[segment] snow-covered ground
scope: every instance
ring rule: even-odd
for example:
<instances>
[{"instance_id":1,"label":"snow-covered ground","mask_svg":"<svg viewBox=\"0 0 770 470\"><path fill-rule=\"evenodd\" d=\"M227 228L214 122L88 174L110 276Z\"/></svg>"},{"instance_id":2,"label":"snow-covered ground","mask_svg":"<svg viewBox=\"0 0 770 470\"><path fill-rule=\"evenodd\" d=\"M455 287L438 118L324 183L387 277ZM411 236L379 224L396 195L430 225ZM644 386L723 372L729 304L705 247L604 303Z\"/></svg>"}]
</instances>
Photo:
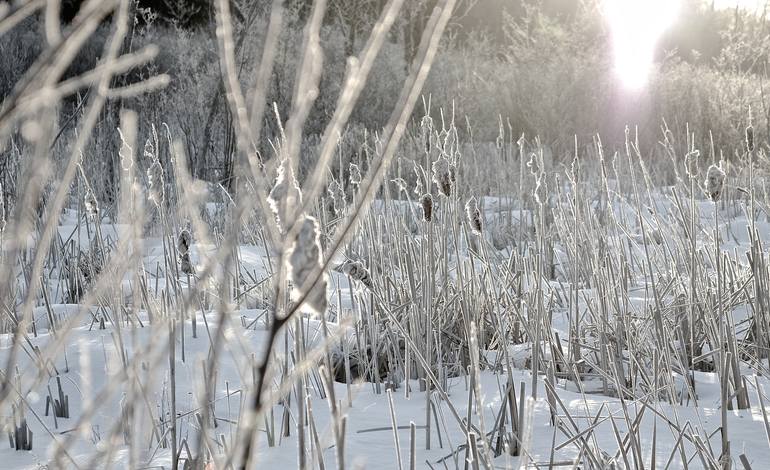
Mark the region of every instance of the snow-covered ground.
<instances>
[{"instance_id":1,"label":"snow-covered ground","mask_svg":"<svg viewBox=\"0 0 770 470\"><path fill-rule=\"evenodd\" d=\"M179 287L186 294L195 280L165 272L163 240L157 237L143 239L141 259L144 270L115 280L121 287L121 300L103 299L91 306L69 305L60 280L53 271L46 279L53 298L38 300L33 312L35 327L19 346L13 367L5 372L13 375L9 401L16 406L4 409L5 431L12 432L22 415L33 434L33 449L27 452L0 445L0 468L105 468L171 468L169 421L171 417L168 329L162 315ZM626 467L647 468L707 468L714 463L702 460L697 448L712 448L711 455L719 455L721 417L720 382L716 372L694 373L697 404L683 396L681 405L653 399L632 400L603 395L599 379L586 379L583 394L572 380L556 378L556 399L549 400L544 374L539 375L537 399L522 400L527 431L526 454L517 458L503 452L491 462L494 468L548 467L549 462L571 469L589 445L604 451L606 468ZM347 417L344 454L347 468L392 469L410 465L410 423L416 424L416 468L464 468L467 416L475 433L495 433L509 377L518 395L522 382L527 398L531 393L531 343L509 346L510 370L485 368L479 372L478 396L469 401L469 377L448 377L446 389L429 394L437 415L432 418L430 450L426 449L426 394L415 379L399 383L392 395L399 450L396 446L388 394L373 383L334 384L336 403ZM216 443L211 454L220 455L236 438L239 411L248 405L245 392L254 382L254 367L263 353L267 336L265 295L261 286L269 276L269 253L259 246L243 245L237 249L238 264L250 281L240 286L241 295L218 310L218 283L210 285L211 297L187 308L188 317L176 327L175 347L176 436L183 456L197 442L202 414L203 382L215 384L209 392ZM770 404L770 380L746 368L743 372L752 407L726 412L733 459L743 454L753 469L766 468L770 459L770 438L758 397ZM296 413L292 404L276 404L264 423L259 422L257 468L293 468L297 466ZM328 326L336 351L354 347L356 340L354 299L359 288L340 272L331 269L327 292L334 315ZM306 384L325 468L336 468L336 449L329 403L316 366L312 366ZM725 254L746 253L749 243L743 214L723 211L720 231L725 237L721 246ZM503 198L484 198L485 220L494 228L504 213L508 224L529 223L532 214L515 210ZM62 241L88 248L92 235L70 214L64 217L57 233ZM323 327L317 317L302 317L308 352L323 348ZM225 341L219 353L215 378L206 377L205 365L223 319ZM629 293L629 316L641 316L652 302L643 286ZM569 349L569 311L555 308L550 325ZM645 218L650 230L664 220L666 230L678 230L669 201L661 200L655 209L664 219ZM702 227L698 243L708 243L714 204L704 202L699 207ZM277 341L275 363L292 364L292 332ZM68 417L55 417L47 410L47 398L59 399L59 389L69 402ZM111 244L124 235L127 228L107 223L100 225L101 236ZM192 245L192 262L200 267L216 250L215 246ZM560 260L562 277L550 282L550 288L565 292L569 289L567 259ZM0 364L6 365L12 350L13 335L0 335ZM579 311L586 311L588 301L602 293L590 288L579 288ZM736 325L751 313L745 301L731 306ZM618 202L615 217L636 221L637 212ZM642 250L641 230L624 235L633 242L630 249ZM130 315L126 307L132 296L148 300ZM761 219L756 228L770 240L770 224ZM396 209L403 217L421 209L403 204ZM654 255L665 256L664 243L653 245ZM556 244L556 257L564 256L569 248ZM503 262L512 249L509 245L497 254ZM498 353L484 350L483 354L493 364ZM290 436L282 436L280 430L286 419ZM315 444L305 443L314 450L307 454L319 458ZM120 420L129 423L125 428L116 425ZM683 385L682 376L671 379Z\"/></svg>"}]
</instances>

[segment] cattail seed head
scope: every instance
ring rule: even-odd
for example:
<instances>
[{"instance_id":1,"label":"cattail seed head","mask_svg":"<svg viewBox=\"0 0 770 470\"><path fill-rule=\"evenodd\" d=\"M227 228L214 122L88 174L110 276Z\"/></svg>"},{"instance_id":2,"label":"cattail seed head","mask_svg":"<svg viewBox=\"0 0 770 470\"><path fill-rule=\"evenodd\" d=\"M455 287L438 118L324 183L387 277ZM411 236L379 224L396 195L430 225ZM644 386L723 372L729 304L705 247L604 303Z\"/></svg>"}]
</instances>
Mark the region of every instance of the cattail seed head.
<instances>
[{"instance_id":1,"label":"cattail seed head","mask_svg":"<svg viewBox=\"0 0 770 470\"><path fill-rule=\"evenodd\" d=\"M431 117L426 115L421 120L420 125L422 133L424 150L426 153L430 152L432 145L433 125L433 121Z\"/></svg>"},{"instance_id":2,"label":"cattail seed head","mask_svg":"<svg viewBox=\"0 0 770 470\"><path fill-rule=\"evenodd\" d=\"M268 195L267 201L269 206L275 217L279 230L283 231L281 218L284 210L289 203L290 195L293 200L291 202L296 204L301 203L302 199L301 191L290 166L285 158L278 167L274 185Z\"/></svg>"},{"instance_id":3,"label":"cattail seed head","mask_svg":"<svg viewBox=\"0 0 770 470\"><path fill-rule=\"evenodd\" d=\"M700 154L698 150L692 150L685 155L685 171L688 176L692 178L697 177L698 171L698 161Z\"/></svg>"},{"instance_id":4,"label":"cattail seed head","mask_svg":"<svg viewBox=\"0 0 770 470\"><path fill-rule=\"evenodd\" d=\"M342 187L336 180L332 180L329 186L327 191L332 200L335 214L340 215L344 211L346 204L346 196L344 191Z\"/></svg>"},{"instance_id":5,"label":"cattail seed head","mask_svg":"<svg viewBox=\"0 0 770 470\"><path fill-rule=\"evenodd\" d=\"M527 163L527 167L529 168L532 175L537 177L541 173L541 169L540 160L535 152L530 153L530 158Z\"/></svg>"},{"instance_id":6,"label":"cattail seed head","mask_svg":"<svg viewBox=\"0 0 770 470\"><path fill-rule=\"evenodd\" d=\"M305 299L303 306L312 312L318 314L326 310L327 305L326 292L327 279L324 273L313 287L306 285L311 279L313 272L322 266L322 253L320 241L320 231L318 223L315 218L305 215L296 238L291 248L287 263L288 276L293 286L291 296L292 300L299 301L304 295Z\"/></svg>"},{"instance_id":7,"label":"cattail seed head","mask_svg":"<svg viewBox=\"0 0 770 470\"><path fill-rule=\"evenodd\" d=\"M433 206L433 199L431 194L424 194L420 199L421 204L423 213L423 219L427 222L432 222Z\"/></svg>"},{"instance_id":8,"label":"cattail seed head","mask_svg":"<svg viewBox=\"0 0 770 470\"><path fill-rule=\"evenodd\" d=\"M705 182L704 184L706 193L713 202L719 201L721 197L726 176L724 170L719 166L712 164L708 169Z\"/></svg>"},{"instance_id":9,"label":"cattail seed head","mask_svg":"<svg viewBox=\"0 0 770 470\"><path fill-rule=\"evenodd\" d=\"M158 159L155 159L147 171L148 182L149 198L158 208L162 207L165 201L164 170Z\"/></svg>"},{"instance_id":10,"label":"cattail seed head","mask_svg":"<svg viewBox=\"0 0 770 470\"><path fill-rule=\"evenodd\" d=\"M749 125L745 130L745 135L746 147L749 152L752 152L754 149L754 130L752 125Z\"/></svg>"},{"instance_id":11,"label":"cattail seed head","mask_svg":"<svg viewBox=\"0 0 770 470\"><path fill-rule=\"evenodd\" d=\"M352 279L359 282L369 289L373 289L373 284L369 272L360 261L347 261L343 266L343 272Z\"/></svg>"},{"instance_id":12,"label":"cattail seed head","mask_svg":"<svg viewBox=\"0 0 770 470\"><path fill-rule=\"evenodd\" d=\"M478 207L477 201L475 197L471 197L466 203L465 207L467 219L470 226L472 230L475 234L480 235L482 231L482 218L481 213Z\"/></svg>"},{"instance_id":13,"label":"cattail seed head","mask_svg":"<svg viewBox=\"0 0 770 470\"><path fill-rule=\"evenodd\" d=\"M156 155L155 148L153 144L152 139L148 138L145 142L143 153L143 156L149 159L156 160L157 160Z\"/></svg>"},{"instance_id":14,"label":"cattail seed head","mask_svg":"<svg viewBox=\"0 0 770 470\"><path fill-rule=\"evenodd\" d=\"M184 254L188 253L191 245L191 241L192 241L190 232L186 228L179 233L177 241L177 250L180 254Z\"/></svg>"},{"instance_id":15,"label":"cattail seed head","mask_svg":"<svg viewBox=\"0 0 770 470\"><path fill-rule=\"evenodd\" d=\"M98 202L92 189L89 187L86 191L84 198L84 204L85 212L89 220L94 220L98 217L99 211L99 207Z\"/></svg>"},{"instance_id":16,"label":"cattail seed head","mask_svg":"<svg viewBox=\"0 0 770 470\"><path fill-rule=\"evenodd\" d=\"M191 262L189 253L185 253L180 256L180 271L186 274L194 274L194 270Z\"/></svg>"},{"instance_id":17,"label":"cattail seed head","mask_svg":"<svg viewBox=\"0 0 770 470\"><path fill-rule=\"evenodd\" d=\"M362 181L362 177L360 169L355 163L349 163L349 180L350 184L356 187L360 185Z\"/></svg>"},{"instance_id":18,"label":"cattail seed head","mask_svg":"<svg viewBox=\"0 0 770 470\"><path fill-rule=\"evenodd\" d=\"M447 197L451 195L452 187L456 180L455 177L455 168L446 156L447 155L443 155L432 164L433 175L432 179L434 183L436 183L441 193Z\"/></svg>"}]
</instances>

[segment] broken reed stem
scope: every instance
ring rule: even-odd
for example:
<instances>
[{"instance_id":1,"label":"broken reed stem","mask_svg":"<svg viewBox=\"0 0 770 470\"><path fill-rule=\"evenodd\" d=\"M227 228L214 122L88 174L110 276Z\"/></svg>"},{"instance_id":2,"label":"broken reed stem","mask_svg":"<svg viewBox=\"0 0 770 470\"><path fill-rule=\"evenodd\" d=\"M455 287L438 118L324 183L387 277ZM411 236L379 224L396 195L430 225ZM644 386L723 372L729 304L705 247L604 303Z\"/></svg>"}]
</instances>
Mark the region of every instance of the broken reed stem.
<instances>
[{"instance_id":1,"label":"broken reed stem","mask_svg":"<svg viewBox=\"0 0 770 470\"><path fill-rule=\"evenodd\" d=\"M398 464L398 469L403 470L402 458L399 440L398 431L395 408L394 409L393 396L392 389L388 388L386 392L390 414L394 443L396 451L396 456Z\"/></svg>"}]
</instances>

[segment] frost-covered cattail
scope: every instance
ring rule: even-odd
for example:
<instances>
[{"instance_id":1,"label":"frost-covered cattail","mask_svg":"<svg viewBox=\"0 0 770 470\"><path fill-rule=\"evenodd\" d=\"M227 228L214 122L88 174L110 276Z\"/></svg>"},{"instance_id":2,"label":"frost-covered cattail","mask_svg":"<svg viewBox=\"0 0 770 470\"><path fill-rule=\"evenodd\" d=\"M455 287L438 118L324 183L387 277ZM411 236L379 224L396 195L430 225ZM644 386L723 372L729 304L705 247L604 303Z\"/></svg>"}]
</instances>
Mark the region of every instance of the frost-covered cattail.
<instances>
[{"instance_id":1,"label":"frost-covered cattail","mask_svg":"<svg viewBox=\"0 0 770 470\"><path fill-rule=\"evenodd\" d=\"M89 220L95 221L98 216L99 212L99 207L98 202L92 189L88 187L85 194L84 199L84 206L86 215Z\"/></svg>"},{"instance_id":2,"label":"frost-covered cattail","mask_svg":"<svg viewBox=\"0 0 770 470\"><path fill-rule=\"evenodd\" d=\"M369 289L373 289L373 284L369 272L360 261L347 261L343 266L343 272L352 279L359 282Z\"/></svg>"},{"instance_id":3,"label":"frost-covered cattail","mask_svg":"<svg viewBox=\"0 0 770 470\"><path fill-rule=\"evenodd\" d=\"M356 164L351 162L349 165L349 180L350 184L356 187L360 185L362 181L362 175L360 169Z\"/></svg>"},{"instance_id":4,"label":"frost-covered cattail","mask_svg":"<svg viewBox=\"0 0 770 470\"><path fill-rule=\"evenodd\" d=\"M332 200L335 214L339 215L343 212L346 205L346 196L344 191L342 187L336 180L332 180L327 190L329 195Z\"/></svg>"},{"instance_id":5,"label":"frost-covered cattail","mask_svg":"<svg viewBox=\"0 0 770 470\"><path fill-rule=\"evenodd\" d=\"M478 207L477 201L475 197L471 197L466 203L465 208L468 222L472 229L472 231L478 235L482 233L482 218L481 213Z\"/></svg>"},{"instance_id":6,"label":"frost-covered cattail","mask_svg":"<svg viewBox=\"0 0 770 470\"><path fill-rule=\"evenodd\" d=\"M153 144L152 139L148 138L145 143L143 152L143 156L149 159L156 160L155 149L155 148Z\"/></svg>"},{"instance_id":7,"label":"frost-covered cattail","mask_svg":"<svg viewBox=\"0 0 770 470\"><path fill-rule=\"evenodd\" d=\"M748 151L751 152L754 150L754 130L752 125L749 125L745 130L745 136L746 146Z\"/></svg>"},{"instance_id":8,"label":"frost-covered cattail","mask_svg":"<svg viewBox=\"0 0 770 470\"><path fill-rule=\"evenodd\" d=\"M707 195L714 203L720 200L723 190L724 183L726 176L724 170L719 166L712 164L708 169L704 186Z\"/></svg>"},{"instance_id":9,"label":"frost-covered cattail","mask_svg":"<svg viewBox=\"0 0 770 470\"><path fill-rule=\"evenodd\" d=\"M191 234L187 229L183 229L179 234L177 241L177 251L181 254L188 253L191 245Z\"/></svg>"},{"instance_id":10,"label":"frost-covered cattail","mask_svg":"<svg viewBox=\"0 0 770 470\"><path fill-rule=\"evenodd\" d=\"M537 177L541 172L540 164L540 160L535 152L530 153L530 158L527 163L527 167L529 168L532 175Z\"/></svg>"},{"instance_id":11,"label":"frost-covered cattail","mask_svg":"<svg viewBox=\"0 0 770 470\"><path fill-rule=\"evenodd\" d=\"M698 171L698 161L700 154L698 150L693 149L685 155L685 171L687 175L692 178L697 177Z\"/></svg>"},{"instance_id":12,"label":"frost-covered cattail","mask_svg":"<svg viewBox=\"0 0 770 470\"><path fill-rule=\"evenodd\" d=\"M443 155L432 164L433 175L432 179L437 185L441 193L447 196L451 196L452 187L455 182L455 168L446 156L447 155Z\"/></svg>"},{"instance_id":13,"label":"frost-covered cattail","mask_svg":"<svg viewBox=\"0 0 770 470\"><path fill-rule=\"evenodd\" d=\"M422 207L423 215L423 219L427 222L431 222L432 218L433 210L433 199L431 194L427 194L421 195L420 202Z\"/></svg>"},{"instance_id":14,"label":"frost-covered cattail","mask_svg":"<svg viewBox=\"0 0 770 470\"><path fill-rule=\"evenodd\" d=\"M192 239L190 232L186 229L184 229L179 234L177 241L177 250L179 254L180 264L180 271L186 274L193 274L194 272L190 257L190 250Z\"/></svg>"},{"instance_id":15,"label":"frost-covered cattail","mask_svg":"<svg viewBox=\"0 0 770 470\"><path fill-rule=\"evenodd\" d=\"M433 125L433 121L430 116L426 115L421 120L420 125L422 133L424 149L426 153L430 152L432 145Z\"/></svg>"},{"instance_id":16,"label":"frost-covered cattail","mask_svg":"<svg viewBox=\"0 0 770 470\"><path fill-rule=\"evenodd\" d=\"M164 170L158 159L155 159L147 171L148 182L149 198L158 208L162 207L165 201Z\"/></svg>"},{"instance_id":17,"label":"frost-covered cattail","mask_svg":"<svg viewBox=\"0 0 770 470\"><path fill-rule=\"evenodd\" d=\"M189 253L185 253L180 255L180 271L186 274L193 274L194 272Z\"/></svg>"},{"instance_id":18,"label":"frost-covered cattail","mask_svg":"<svg viewBox=\"0 0 770 470\"><path fill-rule=\"evenodd\" d=\"M302 200L302 195L298 184L294 176L293 171L288 163L288 160L284 159L278 168L274 185L267 198L268 204L276 219L279 228L282 232L282 223L281 218L284 207L287 204L290 193L294 199L294 203L299 204Z\"/></svg>"},{"instance_id":19,"label":"frost-covered cattail","mask_svg":"<svg viewBox=\"0 0 770 470\"><path fill-rule=\"evenodd\" d=\"M326 291L327 282L325 273L321 275L312 290L306 291L311 287L306 285L310 280L314 271L322 266L322 253L320 241L320 232L318 223L315 218L305 215L296 238L291 248L287 263L288 276L293 285L291 299L298 302L304 295L306 297L303 306L313 312L319 314L327 309Z\"/></svg>"}]
</instances>

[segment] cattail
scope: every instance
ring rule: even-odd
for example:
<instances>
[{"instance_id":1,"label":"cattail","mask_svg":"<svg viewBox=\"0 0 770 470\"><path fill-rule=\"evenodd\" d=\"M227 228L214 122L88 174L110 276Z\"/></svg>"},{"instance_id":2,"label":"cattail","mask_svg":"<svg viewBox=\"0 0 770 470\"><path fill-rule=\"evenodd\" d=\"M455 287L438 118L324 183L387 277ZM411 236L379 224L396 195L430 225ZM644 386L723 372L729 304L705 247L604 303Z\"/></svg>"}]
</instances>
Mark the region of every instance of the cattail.
<instances>
[{"instance_id":1,"label":"cattail","mask_svg":"<svg viewBox=\"0 0 770 470\"><path fill-rule=\"evenodd\" d=\"M90 286L92 280L92 276L95 272L91 257L88 253L81 250L78 258L78 262L77 266L81 276L83 287L87 287Z\"/></svg>"},{"instance_id":2,"label":"cattail","mask_svg":"<svg viewBox=\"0 0 770 470\"><path fill-rule=\"evenodd\" d=\"M432 164L433 175L432 179L437 185L441 193L447 196L451 195L452 186L455 182L455 168L446 156L447 155L443 155Z\"/></svg>"},{"instance_id":3,"label":"cattail","mask_svg":"<svg viewBox=\"0 0 770 470\"><path fill-rule=\"evenodd\" d=\"M190 257L190 249L192 240L190 232L186 229L184 229L179 234L177 241L177 250L179 254L180 262L180 271L186 274L193 274L194 272Z\"/></svg>"},{"instance_id":4,"label":"cattail","mask_svg":"<svg viewBox=\"0 0 770 470\"><path fill-rule=\"evenodd\" d=\"M470 226L475 234L480 235L482 231L482 218L481 213L478 207L477 201L475 197L471 197L466 203L465 207L467 219Z\"/></svg>"},{"instance_id":5,"label":"cattail","mask_svg":"<svg viewBox=\"0 0 770 470\"><path fill-rule=\"evenodd\" d=\"M541 172L540 164L540 160L535 152L530 153L530 158L527 163L527 167L529 168L532 175L537 177Z\"/></svg>"},{"instance_id":6,"label":"cattail","mask_svg":"<svg viewBox=\"0 0 770 470\"><path fill-rule=\"evenodd\" d=\"M88 187L85 194L84 199L84 205L86 214L89 220L96 220L99 213L99 207L98 202L92 189Z\"/></svg>"},{"instance_id":7,"label":"cattail","mask_svg":"<svg viewBox=\"0 0 770 470\"><path fill-rule=\"evenodd\" d=\"M155 153L155 149L153 144L152 139L148 138L145 143L143 152L143 156L149 159L156 160L157 160Z\"/></svg>"},{"instance_id":8,"label":"cattail","mask_svg":"<svg viewBox=\"0 0 770 470\"><path fill-rule=\"evenodd\" d=\"M188 253L190 248L191 242L191 234L187 229L183 229L179 234L177 241L177 251L181 254Z\"/></svg>"},{"instance_id":9,"label":"cattail","mask_svg":"<svg viewBox=\"0 0 770 470\"><path fill-rule=\"evenodd\" d=\"M155 159L147 171L149 195L149 199L159 208L163 206L165 199L164 170L158 159Z\"/></svg>"},{"instance_id":10,"label":"cattail","mask_svg":"<svg viewBox=\"0 0 770 470\"><path fill-rule=\"evenodd\" d=\"M705 184L705 190L708 197L715 203L720 200L722 194L724 183L726 177L725 173L721 167L713 164L708 169Z\"/></svg>"},{"instance_id":11,"label":"cattail","mask_svg":"<svg viewBox=\"0 0 770 470\"><path fill-rule=\"evenodd\" d=\"M194 272L189 253L184 253L180 255L180 271L186 274L193 274Z\"/></svg>"},{"instance_id":12,"label":"cattail","mask_svg":"<svg viewBox=\"0 0 770 470\"><path fill-rule=\"evenodd\" d=\"M344 191L342 187L336 180L332 180L328 188L328 193L332 200L335 214L339 215L343 212L346 205L346 196Z\"/></svg>"},{"instance_id":13,"label":"cattail","mask_svg":"<svg viewBox=\"0 0 770 470\"><path fill-rule=\"evenodd\" d=\"M745 130L745 137L746 145L748 152L752 152L754 149L754 130L752 125L749 125Z\"/></svg>"},{"instance_id":14,"label":"cattail","mask_svg":"<svg viewBox=\"0 0 770 470\"><path fill-rule=\"evenodd\" d=\"M311 287L306 285L311 279L313 272L322 267L322 255L319 226L315 218L305 215L298 234L293 244L287 261L288 265L287 269L289 278L293 286L291 297L293 301L298 301L305 295L304 307L317 314L325 311L327 306L326 291L327 282L326 275L322 274L312 289L308 291Z\"/></svg>"},{"instance_id":15,"label":"cattail","mask_svg":"<svg viewBox=\"0 0 770 470\"><path fill-rule=\"evenodd\" d=\"M425 152L428 153L430 152L432 146L433 124L433 119L427 115L422 118L420 123L423 139L423 143Z\"/></svg>"},{"instance_id":16,"label":"cattail","mask_svg":"<svg viewBox=\"0 0 770 470\"><path fill-rule=\"evenodd\" d=\"M343 272L352 279L359 282L369 289L373 289L373 284L369 272L360 261L347 261L343 266Z\"/></svg>"},{"instance_id":17,"label":"cattail","mask_svg":"<svg viewBox=\"0 0 770 470\"><path fill-rule=\"evenodd\" d=\"M427 222L431 222L432 218L433 210L433 199L431 194L426 194L420 197L420 202L422 207L423 215L423 219Z\"/></svg>"},{"instance_id":18,"label":"cattail","mask_svg":"<svg viewBox=\"0 0 770 470\"><path fill-rule=\"evenodd\" d=\"M360 169L355 163L349 163L349 180L350 184L356 187L360 185L362 181L362 177Z\"/></svg>"},{"instance_id":19,"label":"cattail","mask_svg":"<svg viewBox=\"0 0 770 470\"><path fill-rule=\"evenodd\" d=\"M269 194L267 199L269 207L274 214L279 230L283 231L281 218L284 207L288 202L290 192L294 199L293 203L301 203L302 199L301 191L291 168L288 164L288 160L284 159L278 168L274 185Z\"/></svg>"},{"instance_id":20,"label":"cattail","mask_svg":"<svg viewBox=\"0 0 770 470\"><path fill-rule=\"evenodd\" d=\"M685 171L688 176L692 178L697 177L698 171L698 159L700 155L699 150L692 150L685 155Z\"/></svg>"}]
</instances>

